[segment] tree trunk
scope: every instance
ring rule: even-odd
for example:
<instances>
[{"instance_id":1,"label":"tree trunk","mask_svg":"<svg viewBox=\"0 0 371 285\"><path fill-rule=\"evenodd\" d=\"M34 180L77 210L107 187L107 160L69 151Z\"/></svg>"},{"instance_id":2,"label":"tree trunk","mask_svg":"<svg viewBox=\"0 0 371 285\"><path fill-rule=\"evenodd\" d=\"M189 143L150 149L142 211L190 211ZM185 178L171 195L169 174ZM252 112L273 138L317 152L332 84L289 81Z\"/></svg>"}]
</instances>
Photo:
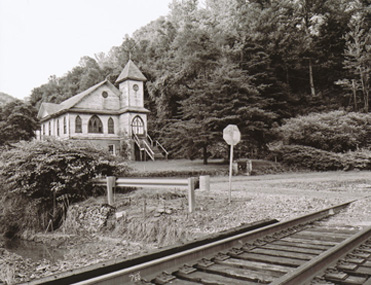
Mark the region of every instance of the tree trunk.
<instances>
[{"instance_id":1,"label":"tree trunk","mask_svg":"<svg viewBox=\"0 0 371 285\"><path fill-rule=\"evenodd\" d=\"M357 112L358 108L357 103L356 90L356 86L355 81L356 80L352 79L352 89L353 93L354 107L354 111Z\"/></svg>"},{"instance_id":2,"label":"tree trunk","mask_svg":"<svg viewBox=\"0 0 371 285\"><path fill-rule=\"evenodd\" d=\"M52 215L53 223L56 217L56 194L54 190L53 193L53 211Z\"/></svg>"},{"instance_id":3,"label":"tree trunk","mask_svg":"<svg viewBox=\"0 0 371 285\"><path fill-rule=\"evenodd\" d=\"M208 160L206 159L208 159L207 154L207 146L205 146L207 145L203 146L203 164L206 165L208 164Z\"/></svg>"},{"instance_id":4,"label":"tree trunk","mask_svg":"<svg viewBox=\"0 0 371 285\"><path fill-rule=\"evenodd\" d=\"M364 100L364 112L367 113L368 113L369 109L369 91L367 87L366 86L367 82L366 75L361 72L360 76L361 78L362 88Z\"/></svg>"},{"instance_id":5,"label":"tree trunk","mask_svg":"<svg viewBox=\"0 0 371 285\"><path fill-rule=\"evenodd\" d=\"M312 97L316 96L315 88L314 83L313 74L312 61L313 60L309 59L309 75L310 85L311 93Z\"/></svg>"}]
</instances>

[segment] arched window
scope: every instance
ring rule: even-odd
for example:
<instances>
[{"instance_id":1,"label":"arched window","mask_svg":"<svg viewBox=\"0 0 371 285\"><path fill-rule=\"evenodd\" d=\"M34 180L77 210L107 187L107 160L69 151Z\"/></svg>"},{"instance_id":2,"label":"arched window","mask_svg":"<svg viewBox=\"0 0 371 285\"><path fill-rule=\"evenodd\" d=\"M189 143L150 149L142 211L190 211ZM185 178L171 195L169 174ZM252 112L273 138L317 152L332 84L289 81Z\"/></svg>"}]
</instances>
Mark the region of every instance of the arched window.
<instances>
[{"instance_id":1,"label":"arched window","mask_svg":"<svg viewBox=\"0 0 371 285\"><path fill-rule=\"evenodd\" d=\"M63 120L63 133L66 134L67 132L66 117L64 117Z\"/></svg>"},{"instance_id":2,"label":"arched window","mask_svg":"<svg viewBox=\"0 0 371 285\"><path fill-rule=\"evenodd\" d=\"M114 122L112 118L110 117L108 120L108 133L110 134L114 134Z\"/></svg>"},{"instance_id":3,"label":"arched window","mask_svg":"<svg viewBox=\"0 0 371 285\"><path fill-rule=\"evenodd\" d=\"M80 117L81 116L77 116L75 120L75 133L82 133L82 121Z\"/></svg>"},{"instance_id":4,"label":"arched window","mask_svg":"<svg viewBox=\"0 0 371 285\"><path fill-rule=\"evenodd\" d=\"M103 125L101 121L98 116L94 115L90 118L90 119L88 123L88 132L91 133L103 133Z\"/></svg>"},{"instance_id":5,"label":"arched window","mask_svg":"<svg viewBox=\"0 0 371 285\"><path fill-rule=\"evenodd\" d=\"M133 134L139 135L143 135L144 133L144 123L141 117L140 116L136 116L132 121L132 123L131 125Z\"/></svg>"}]
</instances>

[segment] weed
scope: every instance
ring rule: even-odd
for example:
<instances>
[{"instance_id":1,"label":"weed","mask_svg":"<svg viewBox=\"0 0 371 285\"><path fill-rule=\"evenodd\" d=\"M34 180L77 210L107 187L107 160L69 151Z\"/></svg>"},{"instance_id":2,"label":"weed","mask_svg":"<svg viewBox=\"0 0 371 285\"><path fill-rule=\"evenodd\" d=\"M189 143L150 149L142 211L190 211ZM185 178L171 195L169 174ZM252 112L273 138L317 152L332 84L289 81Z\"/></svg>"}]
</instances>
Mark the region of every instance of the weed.
<instances>
[{"instance_id":1,"label":"weed","mask_svg":"<svg viewBox=\"0 0 371 285\"><path fill-rule=\"evenodd\" d=\"M15 269L13 265L13 264L6 263L4 262L5 263L0 263L0 283L3 282L5 282L5 284L15 284Z\"/></svg>"}]
</instances>

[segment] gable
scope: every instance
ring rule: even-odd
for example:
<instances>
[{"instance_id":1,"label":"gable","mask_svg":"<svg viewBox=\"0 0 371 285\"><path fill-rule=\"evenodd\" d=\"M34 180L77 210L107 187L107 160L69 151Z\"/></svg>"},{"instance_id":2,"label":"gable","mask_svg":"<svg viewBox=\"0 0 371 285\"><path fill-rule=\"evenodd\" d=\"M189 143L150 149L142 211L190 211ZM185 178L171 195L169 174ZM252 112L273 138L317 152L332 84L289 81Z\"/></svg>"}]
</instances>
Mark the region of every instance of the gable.
<instances>
[{"instance_id":1,"label":"gable","mask_svg":"<svg viewBox=\"0 0 371 285\"><path fill-rule=\"evenodd\" d=\"M51 103L47 103L43 102L40 107L37 117L39 118L43 118L49 115L51 115L59 111L60 109L60 105L58 104Z\"/></svg>"},{"instance_id":2,"label":"gable","mask_svg":"<svg viewBox=\"0 0 371 285\"><path fill-rule=\"evenodd\" d=\"M78 109L101 110L120 110L120 103L118 91L115 87L112 88L109 84L104 84L94 90L85 96L70 109ZM112 89L114 88L117 90Z\"/></svg>"}]
</instances>

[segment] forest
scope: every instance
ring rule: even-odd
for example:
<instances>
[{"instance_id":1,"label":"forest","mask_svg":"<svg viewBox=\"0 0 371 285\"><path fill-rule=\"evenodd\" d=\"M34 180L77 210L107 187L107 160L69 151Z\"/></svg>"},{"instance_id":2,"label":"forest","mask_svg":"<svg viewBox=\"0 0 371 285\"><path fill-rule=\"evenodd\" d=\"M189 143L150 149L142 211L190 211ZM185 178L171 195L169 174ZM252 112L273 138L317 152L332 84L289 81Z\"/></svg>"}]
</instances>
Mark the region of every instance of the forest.
<instances>
[{"instance_id":1,"label":"forest","mask_svg":"<svg viewBox=\"0 0 371 285\"><path fill-rule=\"evenodd\" d=\"M264 157L269 151L269 147L277 138L274 131L291 118L317 113L321 114L339 110L347 112L369 113L370 74L371 62L371 11L369 0L247 0L172 0L169 14L154 21L139 29L131 36L126 35L121 45L113 47L109 51L96 54L94 58L86 56L82 57L78 65L61 77L50 76L48 83L33 89L27 101L36 109L44 102L58 103L107 78L113 83L130 57L147 78L145 94L146 107L151 110L148 127L150 135L160 140L167 149L171 151L173 157L202 158L223 156L227 152L222 136L222 129L229 124L236 124L242 132L242 141L236 149L237 156Z\"/></svg>"}]
</instances>

